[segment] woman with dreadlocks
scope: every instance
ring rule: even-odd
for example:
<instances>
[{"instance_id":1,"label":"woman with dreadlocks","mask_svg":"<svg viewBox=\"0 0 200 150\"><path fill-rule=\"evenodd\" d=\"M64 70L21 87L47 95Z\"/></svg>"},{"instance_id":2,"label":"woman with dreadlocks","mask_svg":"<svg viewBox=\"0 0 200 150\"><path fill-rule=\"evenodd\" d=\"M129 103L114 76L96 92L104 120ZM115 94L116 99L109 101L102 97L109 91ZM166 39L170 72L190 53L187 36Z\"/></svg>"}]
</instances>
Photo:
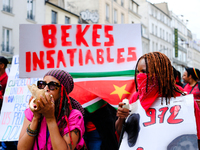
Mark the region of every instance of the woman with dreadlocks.
<instances>
[{"instance_id":1,"label":"woman with dreadlocks","mask_svg":"<svg viewBox=\"0 0 200 150\"><path fill-rule=\"evenodd\" d=\"M37 111L37 110L32 112L29 108L25 110L25 117L22 129L19 138L18 145L18 149L23 150L53 150L51 149L58 150L63 150L61 149L68 150L81 149L84 144L83 135L85 130L84 125L83 114L83 110L80 104L76 101L67 95L73 90L74 84L73 79L70 74L62 70L52 70L47 72L44 77L42 81L38 81L36 86L40 89L45 89L45 94L46 98L41 96L40 95L41 100L38 102L41 109Z\"/></svg>"},{"instance_id":2,"label":"woman with dreadlocks","mask_svg":"<svg viewBox=\"0 0 200 150\"><path fill-rule=\"evenodd\" d=\"M169 59L165 54L158 52L150 52L152 53L143 54L145 55L141 56L137 62L135 69L136 73L135 76L136 88L137 92L134 93L132 97L133 98L129 100L129 104L134 102L139 98L142 107L147 111L156 100L159 97L163 97L161 104L163 103L163 100L165 100L166 104L170 103L170 98L179 96L182 94L184 94L182 90L180 90L176 84L173 73L173 68ZM121 107L126 104L121 102L118 107L117 114L118 118L115 124L116 129L118 134L120 135L122 130L123 124L125 122L125 118L129 115L129 110L125 108ZM197 122L198 139L200 139L200 133L199 135L200 123L199 119L200 117L200 112L196 103L195 104L195 114Z\"/></svg>"}]
</instances>

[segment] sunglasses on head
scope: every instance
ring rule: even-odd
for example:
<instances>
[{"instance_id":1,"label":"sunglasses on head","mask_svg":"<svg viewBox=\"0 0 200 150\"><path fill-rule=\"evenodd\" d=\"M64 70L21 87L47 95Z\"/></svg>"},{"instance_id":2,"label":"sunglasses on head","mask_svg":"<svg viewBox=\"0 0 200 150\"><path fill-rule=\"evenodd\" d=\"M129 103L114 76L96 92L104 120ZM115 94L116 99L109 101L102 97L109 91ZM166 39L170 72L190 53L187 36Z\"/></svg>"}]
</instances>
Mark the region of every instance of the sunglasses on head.
<instances>
[{"instance_id":1,"label":"sunglasses on head","mask_svg":"<svg viewBox=\"0 0 200 150\"><path fill-rule=\"evenodd\" d=\"M53 81L52 81L48 83L47 83L44 81L39 81L37 82L37 86L39 89L43 89L47 86L45 85L48 85L49 90L55 90L56 88L56 91L58 87L62 87L61 86L60 84Z\"/></svg>"}]
</instances>

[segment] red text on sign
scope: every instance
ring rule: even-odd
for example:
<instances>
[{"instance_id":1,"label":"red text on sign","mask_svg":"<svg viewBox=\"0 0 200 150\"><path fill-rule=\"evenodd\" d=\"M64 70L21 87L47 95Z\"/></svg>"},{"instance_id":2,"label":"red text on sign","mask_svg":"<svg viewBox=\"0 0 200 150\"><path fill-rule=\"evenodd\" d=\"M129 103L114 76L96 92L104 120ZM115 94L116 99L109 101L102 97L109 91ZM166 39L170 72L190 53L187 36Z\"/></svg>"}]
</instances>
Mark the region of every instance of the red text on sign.
<instances>
[{"instance_id":1,"label":"red text on sign","mask_svg":"<svg viewBox=\"0 0 200 150\"><path fill-rule=\"evenodd\" d=\"M76 44L76 46L82 46L89 47L88 39L87 39L85 35L87 34L91 34L88 36L93 38L92 39L91 46L95 47L104 45L105 46L113 46L114 44L114 38L112 34L109 32L113 31L113 26L111 25L103 25L98 24L94 25L86 25L85 27L81 25L76 25L76 34L70 34L70 30L74 30L72 29L72 25L61 25L61 28L59 29L55 26L57 25L43 25L41 29L42 29L43 41L44 46L48 48L54 48L59 43L56 41L60 40L59 41L61 40L61 45L64 46L71 46ZM104 37L100 37L103 36L97 32L101 30L103 30L104 34ZM61 33L61 37L57 37L57 33L60 29ZM70 37L74 39L75 37L75 42L73 43L73 41L69 41L69 39ZM101 42L98 40L102 38L106 40L107 41ZM92 32L88 31L90 30L91 27Z\"/></svg>"},{"instance_id":2,"label":"red text on sign","mask_svg":"<svg viewBox=\"0 0 200 150\"><path fill-rule=\"evenodd\" d=\"M67 66L74 67L76 63L76 65L81 66L92 64L93 65L102 65L106 63L115 63L119 64L128 62L132 61L136 61L137 57L136 52L136 48L134 47L128 47L126 52L124 48L117 48L115 56L111 56L111 52L110 48L106 48L106 50L102 49L96 49L94 53L89 49L85 51L81 50L83 49L78 49L74 48L65 50L65 51L61 50L55 51L57 50L53 50L39 51L39 53L27 51L25 56L26 64L26 72L36 71L39 70L43 70L47 68L60 68L61 64L65 69ZM66 63L69 62L69 64ZM77 58L79 59L74 59Z\"/></svg>"},{"instance_id":3,"label":"red text on sign","mask_svg":"<svg viewBox=\"0 0 200 150\"><path fill-rule=\"evenodd\" d=\"M166 113L168 109L168 107L164 107L159 109L159 113L160 111L161 113L162 114L158 115L159 121L160 119L159 123L163 123L164 122L164 118L167 117L168 117L167 122L170 124L177 124L183 122L183 119L178 119L176 118L178 115L181 109L181 106L180 105L176 105L172 107L171 106L169 113L170 111L170 116L166 116ZM152 125L156 123L156 109L150 108L146 113L149 118L150 116L150 121L148 122L143 123L143 124L145 127L151 125Z\"/></svg>"}]
</instances>

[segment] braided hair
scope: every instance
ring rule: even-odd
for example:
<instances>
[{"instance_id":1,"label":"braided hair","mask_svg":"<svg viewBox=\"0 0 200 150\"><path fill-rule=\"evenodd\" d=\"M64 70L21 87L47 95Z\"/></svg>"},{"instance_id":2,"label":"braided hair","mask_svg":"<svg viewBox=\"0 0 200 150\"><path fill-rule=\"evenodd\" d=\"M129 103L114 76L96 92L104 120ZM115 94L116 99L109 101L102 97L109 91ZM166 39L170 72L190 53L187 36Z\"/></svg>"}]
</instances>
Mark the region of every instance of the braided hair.
<instances>
[{"instance_id":1,"label":"braided hair","mask_svg":"<svg viewBox=\"0 0 200 150\"><path fill-rule=\"evenodd\" d=\"M64 128L67 126L67 122L63 116L67 116L68 119L69 117L70 112L69 105L67 96L64 91L65 90L60 89L60 96L59 100L56 100L55 103L55 114L56 120L57 122L61 121L60 122L58 126L59 130L61 134L62 136L64 132Z\"/></svg>"},{"instance_id":2,"label":"braided hair","mask_svg":"<svg viewBox=\"0 0 200 150\"><path fill-rule=\"evenodd\" d=\"M145 60L147 76L147 82L146 86L149 84L151 84L157 80L159 88L159 94L163 96L161 97L165 97L167 103L167 99L170 99L171 97L175 97L175 91L180 93L184 93L174 84L176 83L174 77L173 72L173 68L169 59L165 54L158 52L151 52L146 54L145 54L139 58L136 65L135 70L137 70L138 64L141 59L143 59ZM136 75L135 73L136 90L138 91L137 84ZM153 80L148 81L149 77ZM146 87L146 91L148 88Z\"/></svg>"}]
</instances>

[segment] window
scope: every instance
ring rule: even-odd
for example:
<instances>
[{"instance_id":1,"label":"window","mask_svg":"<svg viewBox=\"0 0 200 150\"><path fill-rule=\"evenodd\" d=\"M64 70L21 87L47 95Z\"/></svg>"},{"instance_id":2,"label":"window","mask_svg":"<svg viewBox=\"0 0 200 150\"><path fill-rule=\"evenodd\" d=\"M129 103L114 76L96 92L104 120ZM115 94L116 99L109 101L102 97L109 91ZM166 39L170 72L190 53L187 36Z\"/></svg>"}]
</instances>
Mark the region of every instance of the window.
<instances>
[{"instance_id":1,"label":"window","mask_svg":"<svg viewBox=\"0 0 200 150\"><path fill-rule=\"evenodd\" d=\"M138 4L137 6L134 2L133 5L133 11L136 13L138 13Z\"/></svg>"},{"instance_id":2,"label":"window","mask_svg":"<svg viewBox=\"0 0 200 150\"><path fill-rule=\"evenodd\" d=\"M183 60L182 58L183 62L186 62L186 53L183 53Z\"/></svg>"},{"instance_id":3,"label":"window","mask_svg":"<svg viewBox=\"0 0 200 150\"><path fill-rule=\"evenodd\" d=\"M155 18L157 18L157 11L155 9Z\"/></svg>"},{"instance_id":4,"label":"window","mask_svg":"<svg viewBox=\"0 0 200 150\"><path fill-rule=\"evenodd\" d=\"M114 22L116 25L117 21L117 11L118 10L114 9Z\"/></svg>"},{"instance_id":5,"label":"window","mask_svg":"<svg viewBox=\"0 0 200 150\"><path fill-rule=\"evenodd\" d=\"M165 33L163 29L163 39L165 39Z\"/></svg>"},{"instance_id":6,"label":"window","mask_svg":"<svg viewBox=\"0 0 200 150\"><path fill-rule=\"evenodd\" d=\"M3 28L3 32L2 43L2 52L12 52L11 43L11 30L6 28Z\"/></svg>"},{"instance_id":7,"label":"window","mask_svg":"<svg viewBox=\"0 0 200 150\"><path fill-rule=\"evenodd\" d=\"M154 42L152 42L152 51L156 51L154 49Z\"/></svg>"},{"instance_id":8,"label":"window","mask_svg":"<svg viewBox=\"0 0 200 150\"><path fill-rule=\"evenodd\" d=\"M57 12L56 12L52 10L52 20L51 24L57 24Z\"/></svg>"},{"instance_id":9,"label":"window","mask_svg":"<svg viewBox=\"0 0 200 150\"><path fill-rule=\"evenodd\" d=\"M121 13L121 24L124 24L124 15L125 14Z\"/></svg>"},{"instance_id":10,"label":"window","mask_svg":"<svg viewBox=\"0 0 200 150\"><path fill-rule=\"evenodd\" d=\"M166 23L166 18L164 14L163 17L163 22Z\"/></svg>"},{"instance_id":11,"label":"window","mask_svg":"<svg viewBox=\"0 0 200 150\"><path fill-rule=\"evenodd\" d=\"M160 16L160 20L163 21L163 14L161 12Z\"/></svg>"},{"instance_id":12,"label":"window","mask_svg":"<svg viewBox=\"0 0 200 150\"><path fill-rule=\"evenodd\" d=\"M35 20L34 9L35 5L35 1L33 0L27 0L27 19L34 20Z\"/></svg>"},{"instance_id":13,"label":"window","mask_svg":"<svg viewBox=\"0 0 200 150\"><path fill-rule=\"evenodd\" d=\"M155 34L157 37L157 26L155 26Z\"/></svg>"},{"instance_id":14,"label":"window","mask_svg":"<svg viewBox=\"0 0 200 150\"><path fill-rule=\"evenodd\" d=\"M129 9L132 10L133 10L133 4L132 0L130 0L129 3Z\"/></svg>"},{"instance_id":15,"label":"window","mask_svg":"<svg viewBox=\"0 0 200 150\"><path fill-rule=\"evenodd\" d=\"M156 51L158 51L158 43L156 43Z\"/></svg>"},{"instance_id":16,"label":"window","mask_svg":"<svg viewBox=\"0 0 200 150\"><path fill-rule=\"evenodd\" d=\"M152 7L152 16L154 16L154 9Z\"/></svg>"},{"instance_id":17,"label":"window","mask_svg":"<svg viewBox=\"0 0 200 150\"><path fill-rule=\"evenodd\" d=\"M168 26L171 27L170 20L169 18L168 21Z\"/></svg>"},{"instance_id":18,"label":"window","mask_svg":"<svg viewBox=\"0 0 200 150\"><path fill-rule=\"evenodd\" d=\"M162 38L162 29L160 27L160 38Z\"/></svg>"},{"instance_id":19,"label":"window","mask_svg":"<svg viewBox=\"0 0 200 150\"><path fill-rule=\"evenodd\" d=\"M168 41L168 32L166 32L166 41Z\"/></svg>"},{"instance_id":20,"label":"window","mask_svg":"<svg viewBox=\"0 0 200 150\"><path fill-rule=\"evenodd\" d=\"M121 6L124 6L124 0L121 0Z\"/></svg>"},{"instance_id":21,"label":"window","mask_svg":"<svg viewBox=\"0 0 200 150\"><path fill-rule=\"evenodd\" d=\"M65 24L70 24L70 18L66 16L65 17Z\"/></svg>"},{"instance_id":22,"label":"window","mask_svg":"<svg viewBox=\"0 0 200 150\"><path fill-rule=\"evenodd\" d=\"M106 21L109 21L109 13L110 9L108 4L106 4Z\"/></svg>"},{"instance_id":23,"label":"window","mask_svg":"<svg viewBox=\"0 0 200 150\"><path fill-rule=\"evenodd\" d=\"M152 34L154 34L154 24L152 24Z\"/></svg>"},{"instance_id":24,"label":"window","mask_svg":"<svg viewBox=\"0 0 200 150\"><path fill-rule=\"evenodd\" d=\"M11 13L12 13L11 0L3 0L3 11L5 11Z\"/></svg>"},{"instance_id":25,"label":"window","mask_svg":"<svg viewBox=\"0 0 200 150\"><path fill-rule=\"evenodd\" d=\"M143 36L146 35L146 29L143 25L142 27L142 34Z\"/></svg>"}]
</instances>

